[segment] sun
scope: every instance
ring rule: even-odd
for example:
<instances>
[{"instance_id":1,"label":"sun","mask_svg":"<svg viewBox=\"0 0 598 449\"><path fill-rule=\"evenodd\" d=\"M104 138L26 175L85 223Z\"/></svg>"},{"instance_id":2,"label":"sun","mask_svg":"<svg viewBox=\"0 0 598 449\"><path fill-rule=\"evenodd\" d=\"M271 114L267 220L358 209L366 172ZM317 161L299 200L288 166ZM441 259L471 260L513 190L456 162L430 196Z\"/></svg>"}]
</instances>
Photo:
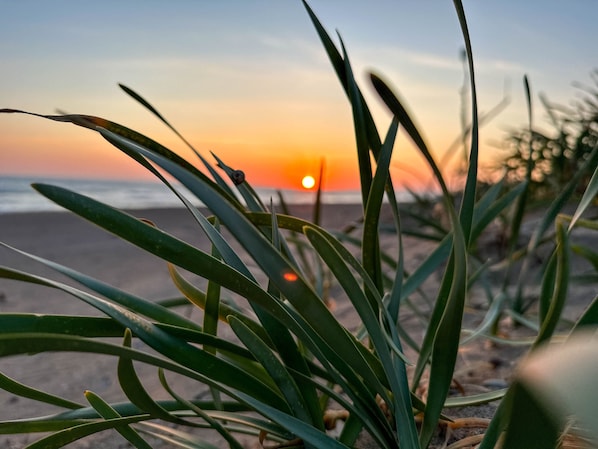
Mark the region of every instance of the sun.
<instances>
[{"instance_id":1,"label":"sun","mask_svg":"<svg viewBox=\"0 0 598 449\"><path fill-rule=\"evenodd\" d=\"M301 183L304 188L310 190L308 189L312 189L315 185L315 181L314 177L310 175L307 175L303 177Z\"/></svg>"}]
</instances>

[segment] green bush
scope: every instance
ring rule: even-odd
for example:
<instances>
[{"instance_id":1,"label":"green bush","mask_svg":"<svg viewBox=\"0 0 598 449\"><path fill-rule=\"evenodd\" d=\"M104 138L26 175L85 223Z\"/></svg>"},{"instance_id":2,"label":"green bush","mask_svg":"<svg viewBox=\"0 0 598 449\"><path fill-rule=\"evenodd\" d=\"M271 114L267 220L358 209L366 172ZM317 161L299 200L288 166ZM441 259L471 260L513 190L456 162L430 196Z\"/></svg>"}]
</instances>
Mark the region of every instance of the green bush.
<instances>
[{"instance_id":1,"label":"green bush","mask_svg":"<svg viewBox=\"0 0 598 449\"><path fill-rule=\"evenodd\" d=\"M0 387L17 395L61 407L64 411L53 415L0 422L1 434L47 432L28 448L57 448L102 430L113 429L138 448L148 448L147 436L157 437L175 447L210 448L192 428L215 428L229 447L241 447L236 433L250 433L286 447L335 448L354 447L359 434L366 433L378 448L429 448L446 408L503 400L479 447L493 448L506 427L509 447L539 447L534 440L554 447L566 424L553 401L521 401L539 392L531 387L530 360L512 388L461 397L449 395L462 338L498 337L494 332L498 319L513 310L506 284L518 258L530 260L572 192L565 188L536 228L527 248L521 249L516 240L526 203L526 182L504 192L504 181L492 186L477 200L478 123L474 65L464 12L458 1L455 7L464 35L472 95L472 128L467 179L458 210L428 147L398 97L378 75L370 75L374 88L394 116L384 137L380 135L356 80L341 39L339 51L308 5L304 4L352 107L364 213L358 239L354 233L334 235L313 222L267 210L241 173L216 157L216 168L197 152L210 177L156 141L109 120L83 115L40 116L51 120L72 123L94 131L150 171L175 193L213 244L208 253L122 211L64 188L38 183L33 187L52 201L168 262L173 279L186 301L205 310L202 326L177 312L172 303L158 303L130 295L85 274L31 254L25 254L81 284L85 289L8 267L0 267L1 277L58 289L100 310L104 317L25 314L0 314L0 357L52 351L85 352L110 355L119 359L116 376L129 402L112 404L88 390L85 407L1 375ZM430 253L411 273L405 270L400 212L388 170L398 127L402 127L423 154L442 190L442 200L451 225ZM578 218L598 191L598 177L595 173L568 229L563 226L567 218L559 219L553 254L544 266L536 335L532 350L551 339L566 301L569 276L569 234L580 225L596 225ZM506 209L514 210L511 243L504 261L480 261L471 250L492 221ZM418 310L410 298L439 271L443 274L428 314L424 314L424 337L420 342L399 324L404 309ZM326 304L328 299L321 287L324 275L334 280L351 303L363 326L354 333L343 327ZM487 288L489 300L483 321L473 329L464 327L463 318L470 288L480 284ZM562 413L581 412L580 422L595 433L596 391L574 396ZM380 246L380 211L386 194L393 219L399 253L387 254ZM171 400L155 400L144 387L132 361L153 365ZM209 386L212 398L201 402L181 395L167 378L172 372ZM338 438L327 432L329 402L335 404L345 422ZM166 171L210 210L207 218L162 175ZM223 289L237 294L253 312L244 314L222 301ZM225 228L258 266L250 268L220 230ZM596 299L577 324L589 327L598 321ZM178 267L207 279L205 291L184 279ZM222 318L238 338L234 342L217 336ZM576 358L586 382L597 374L595 366ZM149 103L124 85L123 89L174 130ZM525 438L516 433L530 410L540 417L526 426ZM498 268L506 282L488 283L486 273ZM581 169L589 172L596 169L596 148ZM410 372L404 344L417 352ZM547 397L556 392L548 381L539 387ZM425 399L416 392L423 383L428 394ZM318 266L308 262L310 253L317 255ZM575 397L584 397L584 406L578 409ZM151 349L131 344L135 338ZM122 337L121 345L106 337ZM564 369L553 380L568 376ZM3 113L23 112L4 108ZM527 279L520 277L520 291Z\"/></svg>"}]
</instances>

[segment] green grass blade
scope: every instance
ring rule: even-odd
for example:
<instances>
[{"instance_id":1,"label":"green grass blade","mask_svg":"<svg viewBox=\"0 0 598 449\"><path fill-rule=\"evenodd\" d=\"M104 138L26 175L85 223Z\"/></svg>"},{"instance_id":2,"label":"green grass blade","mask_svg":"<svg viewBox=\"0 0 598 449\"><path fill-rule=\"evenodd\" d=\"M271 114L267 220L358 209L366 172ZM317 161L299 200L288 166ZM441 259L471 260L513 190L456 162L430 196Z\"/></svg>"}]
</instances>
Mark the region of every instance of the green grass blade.
<instances>
[{"instance_id":1,"label":"green grass blade","mask_svg":"<svg viewBox=\"0 0 598 449\"><path fill-rule=\"evenodd\" d=\"M500 389L482 393L464 396L451 397L446 400L445 405L448 408L456 408L470 406L480 405L496 401L502 399L505 395L508 389Z\"/></svg>"},{"instance_id":2,"label":"green grass blade","mask_svg":"<svg viewBox=\"0 0 598 449\"><path fill-rule=\"evenodd\" d=\"M0 389L18 396L22 398L26 398L60 407L71 409L83 408L83 405L43 391L25 385L9 377L2 373L0 373ZM5 333L10 332L3 328L2 332ZM11 407L8 404L7 407Z\"/></svg>"},{"instance_id":3,"label":"green grass blade","mask_svg":"<svg viewBox=\"0 0 598 449\"><path fill-rule=\"evenodd\" d=\"M585 258L592 266L594 270L598 273L598 252L594 251L590 249L585 246L579 245L571 245L571 249L573 253L580 256Z\"/></svg>"},{"instance_id":4,"label":"green grass blade","mask_svg":"<svg viewBox=\"0 0 598 449\"><path fill-rule=\"evenodd\" d=\"M515 383L512 388L512 397L509 404L511 409L507 412L508 421L506 432L502 445L506 448L513 449L546 448L558 447L558 436L560 432L559 425L555 420L549 410L541 405L533 394L521 384Z\"/></svg>"},{"instance_id":5,"label":"green grass blade","mask_svg":"<svg viewBox=\"0 0 598 449\"><path fill-rule=\"evenodd\" d=\"M176 401L180 402L182 406L187 408L192 411L207 422L210 428L216 430L226 440L229 445L230 449L244 449L241 445L230 433L226 428L217 421L211 417L198 406L178 395L170 386L167 381L163 370L160 368L159 373L160 382L165 389Z\"/></svg>"},{"instance_id":6,"label":"green grass blade","mask_svg":"<svg viewBox=\"0 0 598 449\"><path fill-rule=\"evenodd\" d=\"M349 449L348 447L314 427L292 416L258 401L253 397L248 396L241 394L240 397L255 408L259 413L274 421L300 438L306 443L310 444L314 447L332 449Z\"/></svg>"},{"instance_id":7,"label":"green grass blade","mask_svg":"<svg viewBox=\"0 0 598 449\"><path fill-rule=\"evenodd\" d=\"M302 349L293 339L280 322L276 321L271 324L270 328L276 328L276 335L272 335L275 346L283 362L287 366L291 373L292 379L297 383L303 399L311 418L311 423L320 429L324 429L324 425L320 403L316 390L311 384L303 381L303 376L310 377L312 373L306 362ZM271 221L272 243L279 251L286 242L280 231L276 214L272 210L271 217ZM280 293L277 287L269 281L268 290L273 294L279 297ZM257 336L265 343L269 341L260 337L258 332ZM250 335L254 333L250 329ZM301 375L296 375L293 373L300 373Z\"/></svg>"},{"instance_id":8,"label":"green grass blade","mask_svg":"<svg viewBox=\"0 0 598 449\"><path fill-rule=\"evenodd\" d=\"M74 280L116 303L154 320L167 324L184 327L192 329L201 330L200 326L176 313L145 299L136 296L65 266L49 260L12 247L0 241L0 245L43 264L48 267Z\"/></svg>"},{"instance_id":9,"label":"green grass blade","mask_svg":"<svg viewBox=\"0 0 598 449\"><path fill-rule=\"evenodd\" d=\"M7 313L2 313L0 316L0 327L3 333L16 333L21 332L25 333L39 331L47 333L56 333L86 337L110 337L121 336L125 328L109 318L103 317L97 317L62 315L24 314L19 313L15 314Z\"/></svg>"},{"instance_id":10,"label":"green grass blade","mask_svg":"<svg viewBox=\"0 0 598 449\"><path fill-rule=\"evenodd\" d=\"M142 431L149 436L153 437L160 440L164 443L167 443L169 448L174 448L178 447L184 449L219 449L219 447L204 441L197 441L197 437L192 434L173 429L162 425L159 431L147 430Z\"/></svg>"},{"instance_id":11,"label":"green grass blade","mask_svg":"<svg viewBox=\"0 0 598 449\"><path fill-rule=\"evenodd\" d=\"M382 277L382 272L378 231L380 215L386 185L389 178L389 170L393 147L398 129L398 121L394 119L390 127L379 155L375 174L370 188L369 193L365 207L362 243L362 258L363 264L370 277L374 280L380 292L383 292Z\"/></svg>"},{"instance_id":12,"label":"green grass blade","mask_svg":"<svg viewBox=\"0 0 598 449\"><path fill-rule=\"evenodd\" d=\"M324 188L325 164L325 160L323 157L320 161L319 172L317 183L316 196L314 206L313 223L317 225L321 225L322 199L322 195Z\"/></svg>"},{"instance_id":13,"label":"green grass blade","mask_svg":"<svg viewBox=\"0 0 598 449\"><path fill-rule=\"evenodd\" d=\"M134 368L132 359L125 356L120 356L118 363L118 376L119 382L124 393L131 402L145 412L150 414L153 418L159 418L176 424L189 425L189 423L171 414L156 403L149 393L145 389ZM132 335L130 330L126 328L123 340L123 346L130 348L131 346Z\"/></svg>"},{"instance_id":14,"label":"green grass blade","mask_svg":"<svg viewBox=\"0 0 598 449\"><path fill-rule=\"evenodd\" d=\"M0 422L0 434L32 433L45 432L52 432L64 429L102 418L92 406L60 413L54 415L28 419L5 421ZM142 412L136 407L129 402L109 404L120 416L127 417L139 416ZM166 409L183 417L191 416L189 410L182 410L182 405L176 401L158 401L158 403ZM249 410L248 406L236 401L228 401L223 403L226 413L230 413L234 414ZM213 403L205 401L193 401L198 407L207 409L215 407ZM280 433L281 429L277 426L268 426L268 422L264 421L260 424L271 433L277 432ZM150 415L144 414L146 419L150 419ZM210 413L224 413L211 411ZM151 425L150 422L145 425Z\"/></svg>"},{"instance_id":15,"label":"green grass blade","mask_svg":"<svg viewBox=\"0 0 598 449\"><path fill-rule=\"evenodd\" d=\"M140 95L132 89L120 83L119 82L119 87L126 93L138 102L152 113L179 137L199 158L201 158L200 154L174 127L170 122L168 122L164 116L146 100Z\"/></svg>"},{"instance_id":16,"label":"green grass blade","mask_svg":"<svg viewBox=\"0 0 598 449\"><path fill-rule=\"evenodd\" d=\"M512 405L513 414L509 422L505 443L511 441L521 447L519 440L521 436L517 425L509 426L517 421L525 425L526 441L536 438L540 442L547 433L554 440L568 423L575 422L574 431L579 436L588 438L588 447L596 447L598 440L598 427L596 427L596 416L598 416L598 397L594 387L598 369L598 357L595 330L575 332L564 344L554 345L546 345L536 350L523 361L514 380L518 390L514 396L521 392L521 402ZM536 408L536 416L543 416L545 422L534 423L529 421L529 415L523 415L529 408L530 403Z\"/></svg>"},{"instance_id":17,"label":"green grass blade","mask_svg":"<svg viewBox=\"0 0 598 449\"><path fill-rule=\"evenodd\" d=\"M377 314L378 307L375 308L367 299L365 293L359 285L356 278L347 267L346 263L351 263L352 259L346 251L338 252L339 245L334 245L332 239L324 235L314 228L306 226L304 232L318 253L324 260L342 286L364 325L375 347L379 353L379 357L384 357L383 354L389 352L386 343L386 339L383 335L382 327ZM371 280L364 282L370 286L368 290L372 293L376 292L373 282ZM373 304L382 306L381 299L378 294L377 301ZM396 354L405 361L407 360L403 353ZM362 271L363 279L367 279L367 274Z\"/></svg>"},{"instance_id":18,"label":"green grass blade","mask_svg":"<svg viewBox=\"0 0 598 449\"><path fill-rule=\"evenodd\" d=\"M475 242L486 228L502 211L508 207L518 198L522 195L525 189L525 184L521 183L513 188L509 189L505 194L487 206L480 204L477 205L474 212L472 233L470 241Z\"/></svg>"},{"instance_id":19,"label":"green grass blade","mask_svg":"<svg viewBox=\"0 0 598 449\"><path fill-rule=\"evenodd\" d=\"M85 397L93 408L106 420L120 418L122 417L106 402L99 396L91 391L85 391ZM153 449L131 426L119 426L114 428L137 449Z\"/></svg>"},{"instance_id":20,"label":"green grass blade","mask_svg":"<svg viewBox=\"0 0 598 449\"><path fill-rule=\"evenodd\" d=\"M198 289L181 275L174 265L169 264L169 270L171 278L176 286L192 304L205 311L207 301L207 297L206 293ZM254 331L263 338L269 339L269 336L261 325L248 316L248 312L237 308L234 304L229 305L220 300L218 311L218 318L223 321L226 321L228 316L233 316L242 321Z\"/></svg>"},{"instance_id":21,"label":"green grass blade","mask_svg":"<svg viewBox=\"0 0 598 449\"><path fill-rule=\"evenodd\" d=\"M570 269L568 235L562 223L559 223L557 227L557 239L555 276L554 281L548 282L553 288L550 303L543 320L540 331L534 346L535 347L547 340L552 336L560 319L567 298L569 274ZM551 276L551 270L547 270L547 276Z\"/></svg>"},{"instance_id":22,"label":"green grass blade","mask_svg":"<svg viewBox=\"0 0 598 449\"><path fill-rule=\"evenodd\" d=\"M574 214L568 229L572 230L578 220L584 212L592 203L595 199L598 194L598 166L597 166L587 186Z\"/></svg>"},{"instance_id":23,"label":"green grass blade","mask_svg":"<svg viewBox=\"0 0 598 449\"><path fill-rule=\"evenodd\" d=\"M352 267L360 276L369 292L374 295L378 295L378 300L380 300L377 289L373 282L363 268L363 267L347 249L333 236L324 229L314 225L307 221L299 218L282 215L277 215L278 227L296 232L303 232L306 228L313 229L327 240L327 244L331 244L335 251L341 254L342 259ZM258 213L250 213L245 216L257 225L263 225L269 222L270 218L270 214ZM366 351L364 354L368 363L378 374L382 373L379 361ZM383 308L381 302L379 307Z\"/></svg>"},{"instance_id":24,"label":"green grass blade","mask_svg":"<svg viewBox=\"0 0 598 449\"><path fill-rule=\"evenodd\" d=\"M353 414L350 414L344 424L340 435L339 436L339 441L344 444L353 447L359 435L363 428L363 422L357 417Z\"/></svg>"},{"instance_id":25,"label":"green grass blade","mask_svg":"<svg viewBox=\"0 0 598 449\"><path fill-rule=\"evenodd\" d=\"M469 155L469 164L465 188L460 211L460 220L465 241L469 246L473 218L476 193L478 165L478 151L479 139L478 120L477 97L473 56L467 22L461 1L459 0L453 0L463 35L468 64L470 82L471 98L471 111L472 115L471 128L471 147Z\"/></svg>"},{"instance_id":26,"label":"green grass blade","mask_svg":"<svg viewBox=\"0 0 598 449\"><path fill-rule=\"evenodd\" d=\"M572 331L575 331L585 326L590 326L598 324L598 294L590 304L576 323Z\"/></svg>"},{"instance_id":27,"label":"green grass blade","mask_svg":"<svg viewBox=\"0 0 598 449\"><path fill-rule=\"evenodd\" d=\"M467 343L482 335L491 328L500 316L507 298L505 293L501 291L496 298L494 298L485 314L483 321L478 325L476 329L472 330L468 336L461 341L461 345L465 345Z\"/></svg>"},{"instance_id":28,"label":"green grass blade","mask_svg":"<svg viewBox=\"0 0 598 449\"><path fill-rule=\"evenodd\" d=\"M23 333L40 332L54 334L74 335L82 337L121 337L126 328L108 317L96 317L63 315L19 314L2 313L0 317L0 328L5 333ZM174 336L189 342L206 345L216 348L221 352L250 360L254 360L252 355L245 349L227 340L219 338L194 330L159 323L155 323L157 327Z\"/></svg>"},{"instance_id":29,"label":"green grass blade","mask_svg":"<svg viewBox=\"0 0 598 449\"><path fill-rule=\"evenodd\" d=\"M363 109L363 102L359 90L355 81L348 57L341 38L341 45L343 52L343 60L345 65L346 85L350 103L352 108L355 138L357 149L357 157L359 166L360 182L362 198L362 203L366 205L370 191L372 180L372 169L370 159L370 148L367 134L366 121Z\"/></svg>"},{"instance_id":30,"label":"green grass blade","mask_svg":"<svg viewBox=\"0 0 598 449\"><path fill-rule=\"evenodd\" d=\"M544 264L543 270L542 283L539 298L539 306L538 321L539 319L538 329L546 319L551 303L556 284L557 258L557 251L555 249L549 258L547 263Z\"/></svg>"},{"instance_id":31,"label":"green grass blade","mask_svg":"<svg viewBox=\"0 0 598 449\"><path fill-rule=\"evenodd\" d=\"M405 298L417 290L422 284L441 264L445 262L450 255L452 242L452 233L443 239L442 241L422 263L406 280L403 286L402 298Z\"/></svg>"},{"instance_id":32,"label":"green grass blade","mask_svg":"<svg viewBox=\"0 0 598 449\"><path fill-rule=\"evenodd\" d=\"M229 185L224 179L204 157L200 154L198 154L201 161L209 172L212 177L215 181L221 188L223 191L228 193L230 200L233 200L239 204L240 204L235 193L233 191Z\"/></svg>"},{"instance_id":33,"label":"green grass blade","mask_svg":"<svg viewBox=\"0 0 598 449\"><path fill-rule=\"evenodd\" d=\"M230 322L230 326L237 336L252 353L268 373L278 387L285 398L293 415L301 420L312 424L311 416L300 389L284 366L265 343L254 333L246 326L242 322L231 317Z\"/></svg>"},{"instance_id":34,"label":"green grass blade","mask_svg":"<svg viewBox=\"0 0 598 449\"><path fill-rule=\"evenodd\" d=\"M172 184L141 155L133 148L127 145L122 145L120 141L114 139L108 134L103 133L98 131L110 142L130 157L138 162L160 180L164 184L180 199L210 240L225 262L240 272L247 277L253 280L253 276L235 251L229 245L220 233L188 199L172 186Z\"/></svg>"},{"instance_id":35,"label":"green grass blade","mask_svg":"<svg viewBox=\"0 0 598 449\"><path fill-rule=\"evenodd\" d=\"M26 111L11 109L0 109L0 113L19 113L38 117L59 122L71 123L95 131L105 129L119 136L137 144L146 147L170 160L175 164L179 165L211 185L216 190L234 204L239 205L235 198L230 196L228 192L223 189L211 180L204 174L187 161L154 140L131 129L105 119L93 116L73 114L57 115L46 115L33 113Z\"/></svg>"},{"instance_id":36,"label":"green grass blade","mask_svg":"<svg viewBox=\"0 0 598 449\"><path fill-rule=\"evenodd\" d=\"M118 427L135 423L148 419L148 415L141 415L139 416L118 418L96 422L82 424L75 426L56 432L33 443L28 445L25 449L57 449L80 439L99 432L112 429Z\"/></svg>"},{"instance_id":37,"label":"green grass blade","mask_svg":"<svg viewBox=\"0 0 598 449\"><path fill-rule=\"evenodd\" d=\"M400 357L404 362L409 363L400 349L396 348L401 345L398 338L394 330L396 329L391 324L394 320L387 310L378 292L377 288L363 267L351 253L348 249L344 247L341 243L323 229L312 226L306 223L304 226L304 233L309 234L308 237L317 247L317 252L321 254L323 250L326 258L334 263L342 262L347 264L358 274L364 285L365 291L369 292L371 296L374 300L371 306L373 310L379 310L392 335L388 337L396 349L396 355ZM355 292L356 296L350 297L351 301L356 303L355 307L359 315L359 310L363 310L365 314L369 313L366 304L355 299L361 297L360 289ZM348 283L347 287L352 289L355 287L352 282L352 275L342 272ZM368 356L369 352L365 352L368 362L372 365L379 363L378 359Z\"/></svg>"},{"instance_id":38,"label":"green grass blade","mask_svg":"<svg viewBox=\"0 0 598 449\"><path fill-rule=\"evenodd\" d=\"M467 275L466 269L467 265L466 246L465 238L461 232L456 232L453 254L454 261L448 265L453 269L446 274L452 277L451 286L441 318L434 336L433 346L431 350L431 362L428 395L420 437L420 443L422 447L427 447L433 435L451 384L458 351L464 305L466 297ZM455 225L455 230L460 231L459 227Z\"/></svg>"},{"instance_id":39,"label":"green grass blade","mask_svg":"<svg viewBox=\"0 0 598 449\"><path fill-rule=\"evenodd\" d=\"M401 101L395 93L389 88L387 83L379 76L373 73L369 75L375 89L388 108L396 117L416 146L425 158L441 188L445 199L450 196L449 192L442 174L430 152L426 143L414 122Z\"/></svg>"},{"instance_id":40,"label":"green grass blade","mask_svg":"<svg viewBox=\"0 0 598 449\"><path fill-rule=\"evenodd\" d=\"M220 299L221 293L221 286L217 283L213 281L208 281L206 292L206 300L204 312L204 319L203 324L204 332L216 336L218 332L218 324L220 312L220 307L221 303ZM212 249L212 256L218 258L220 257L220 253L213 244ZM215 354L215 349L203 346L205 349ZM215 230L218 230L216 222Z\"/></svg>"},{"instance_id":41,"label":"green grass blade","mask_svg":"<svg viewBox=\"0 0 598 449\"><path fill-rule=\"evenodd\" d=\"M255 212L266 211L266 208L257 194L250 185L242 171L234 170L222 161L216 154L212 152L212 156L216 159L218 167L222 169L228 176L230 178L245 201L248 209ZM242 180L235 178L242 173Z\"/></svg>"},{"instance_id":42,"label":"green grass blade","mask_svg":"<svg viewBox=\"0 0 598 449\"><path fill-rule=\"evenodd\" d=\"M349 90L348 79L345 71L346 69L345 63L338 50L319 20L305 0L301 0L312 22L341 84L348 98L349 96ZM381 140L376 128L373 118L361 93L359 93L362 104L362 108L364 115L369 143L370 148L374 151L374 157L377 158L378 156L377 152L381 145Z\"/></svg>"}]
</instances>

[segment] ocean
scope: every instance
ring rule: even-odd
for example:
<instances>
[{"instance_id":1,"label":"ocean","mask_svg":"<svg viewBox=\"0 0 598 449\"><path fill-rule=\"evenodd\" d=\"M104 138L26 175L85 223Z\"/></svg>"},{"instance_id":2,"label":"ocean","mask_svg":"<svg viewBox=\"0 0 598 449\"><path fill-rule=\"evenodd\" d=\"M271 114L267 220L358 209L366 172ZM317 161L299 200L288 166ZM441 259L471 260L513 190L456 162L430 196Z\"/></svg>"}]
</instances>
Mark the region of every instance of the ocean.
<instances>
[{"instance_id":1,"label":"ocean","mask_svg":"<svg viewBox=\"0 0 598 449\"><path fill-rule=\"evenodd\" d=\"M24 212L58 211L63 209L50 201L37 192L31 187L31 183L45 183L59 186L86 195L120 209L132 209L183 207L179 199L165 186L159 182L145 181L125 181L82 179L32 177L0 176L0 214ZM322 202L329 204L351 204L360 202L360 193L356 191L334 191L322 193ZM315 191L283 190L282 195L287 204L312 204L315 200ZM274 204L278 204L278 196L275 189L267 188L257 188L256 192L267 205L272 198ZM398 200L408 200L410 196L406 195ZM179 190L185 193L185 188L177 186ZM192 194L186 194L187 198L193 199ZM200 205L195 199L194 204Z\"/></svg>"}]
</instances>

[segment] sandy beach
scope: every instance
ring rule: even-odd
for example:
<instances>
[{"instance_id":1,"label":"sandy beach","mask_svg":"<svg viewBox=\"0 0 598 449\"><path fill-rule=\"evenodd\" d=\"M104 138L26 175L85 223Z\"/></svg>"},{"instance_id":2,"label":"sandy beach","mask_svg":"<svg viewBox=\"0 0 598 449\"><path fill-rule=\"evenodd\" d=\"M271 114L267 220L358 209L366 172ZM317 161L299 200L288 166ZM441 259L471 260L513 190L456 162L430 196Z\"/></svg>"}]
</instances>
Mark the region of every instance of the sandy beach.
<instances>
[{"instance_id":1,"label":"sandy beach","mask_svg":"<svg viewBox=\"0 0 598 449\"><path fill-rule=\"evenodd\" d=\"M133 294L154 300L180 296L169 276L164 262L67 212L0 214L0 241L20 249L74 268ZM0 371L24 383L84 404L83 392L88 388L109 401L125 400L116 377L116 362L114 358L61 353L0 358ZM7 313L58 313L88 315L99 315L96 310L59 291L0 278L0 311ZM489 345L482 341L463 349L457 374L459 382L491 388L505 386L518 356L526 349ZM160 228L207 251L209 244L187 211L180 209L152 209L132 212L137 217L150 219ZM0 390L0 419L28 417L54 413L57 409ZM361 205L326 205L322 212L323 225L330 229L340 229L361 217ZM5 248L0 248L0 264L64 281L64 277ZM114 432L105 432L67 447L86 448L127 448L129 444ZM417 266L434 245L406 237L404 244L407 267ZM160 399L169 398L159 383L155 370L139 366L146 388ZM40 435L2 435L0 439L0 447L16 449L38 439ZM200 399L206 388L184 379L174 382L178 391ZM357 324L355 314L341 298L335 312L348 328ZM405 323L419 338L423 332L416 318L406 313ZM311 206L291 206L291 213L309 219L312 214ZM584 303L595 291L595 286L575 290ZM382 240L384 249L392 249L397 237L389 235ZM475 297L470 308L472 322L481 320L483 315L475 313ZM190 307L183 312L200 320L202 315ZM214 444L221 444L220 438L206 434L206 439ZM433 292L437 278L425 286ZM255 445L255 439L247 438L247 446ZM168 445L155 445L162 449ZM570 314L579 314L579 309Z\"/></svg>"}]
</instances>

